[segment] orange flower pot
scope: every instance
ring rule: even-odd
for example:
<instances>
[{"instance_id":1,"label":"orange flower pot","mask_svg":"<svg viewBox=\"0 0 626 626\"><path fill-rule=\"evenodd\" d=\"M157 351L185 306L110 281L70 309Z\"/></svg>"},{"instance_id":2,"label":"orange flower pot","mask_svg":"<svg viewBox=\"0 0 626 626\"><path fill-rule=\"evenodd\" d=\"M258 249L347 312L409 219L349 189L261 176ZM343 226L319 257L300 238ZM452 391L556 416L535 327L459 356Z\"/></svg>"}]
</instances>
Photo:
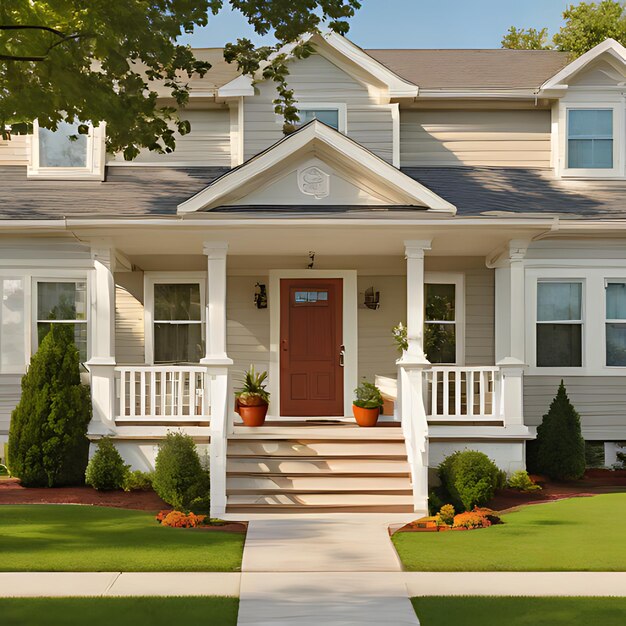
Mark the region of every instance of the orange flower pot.
<instances>
[{"instance_id":1,"label":"orange flower pot","mask_svg":"<svg viewBox=\"0 0 626 626\"><path fill-rule=\"evenodd\" d=\"M252 427L259 427L264 424L268 409L268 404L253 406L246 406L239 404L238 408L238 412L242 419L245 426Z\"/></svg>"},{"instance_id":2,"label":"orange flower pot","mask_svg":"<svg viewBox=\"0 0 626 626\"><path fill-rule=\"evenodd\" d=\"M359 407L353 404L353 413L357 424L361 427L372 427L376 426L380 412L380 408L365 408Z\"/></svg>"}]
</instances>

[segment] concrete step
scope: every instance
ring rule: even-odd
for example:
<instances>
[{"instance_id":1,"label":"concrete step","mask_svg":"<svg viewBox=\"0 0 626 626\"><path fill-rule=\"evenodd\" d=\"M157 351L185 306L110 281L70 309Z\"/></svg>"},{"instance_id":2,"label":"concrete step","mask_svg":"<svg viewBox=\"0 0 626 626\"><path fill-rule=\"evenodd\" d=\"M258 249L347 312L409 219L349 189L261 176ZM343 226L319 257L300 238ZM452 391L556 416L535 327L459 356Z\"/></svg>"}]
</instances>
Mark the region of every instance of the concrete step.
<instances>
[{"instance_id":1,"label":"concrete step","mask_svg":"<svg viewBox=\"0 0 626 626\"><path fill-rule=\"evenodd\" d=\"M406 475L411 471L405 455L401 458L388 460L375 458L306 458L280 457L276 456L256 458L228 458L227 471L229 475L281 474L292 475L333 473L331 474L359 474L364 473L382 475Z\"/></svg>"},{"instance_id":2,"label":"concrete step","mask_svg":"<svg viewBox=\"0 0 626 626\"><path fill-rule=\"evenodd\" d=\"M303 493L299 494L245 494L229 495L227 499L227 511L234 507L241 506L249 507L254 506L281 505L285 506L314 507L340 507L407 506L412 507L412 496L407 494L354 493Z\"/></svg>"},{"instance_id":3,"label":"concrete step","mask_svg":"<svg viewBox=\"0 0 626 626\"><path fill-rule=\"evenodd\" d=\"M229 439L227 453L229 457L252 457L256 458L268 456L293 457L327 457L400 458L406 459L406 450L404 440L392 441L375 441L349 440L341 441L333 440L326 441L294 439L290 440L249 440L237 440Z\"/></svg>"},{"instance_id":4,"label":"concrete step","mask_svg":"<svg viewBox=\"0 0 626 626\"><path fill-rule=\"evenodd\" d=\"M239 504L237 505L229 505L225 508L227 513L241 515L248 515L269 514L273 515L280 514L289 515L341 513L365 513L369 514L378 513L408 513L413 514L415 511L413 505L399 504L367 505L305 505L261 504L253 505Z\"/></svg>"},{"instance_id":5,"label":"concrete step","mask_svg":"<svg viewBox=\"0 0 626 626\"><path fill-rule=\"evenodd\" d=\"M408 475L400 477L376 476L350 476L327 474L320 474L312 476L293 476L279 475L250 477L242 476L227 476L227 494L257 493L297 493L306 492L310 493L321 492L325 493L334 492L353 493L360 492L406 492L411 493L411 487Z\"/></svg>"}]
</instances>

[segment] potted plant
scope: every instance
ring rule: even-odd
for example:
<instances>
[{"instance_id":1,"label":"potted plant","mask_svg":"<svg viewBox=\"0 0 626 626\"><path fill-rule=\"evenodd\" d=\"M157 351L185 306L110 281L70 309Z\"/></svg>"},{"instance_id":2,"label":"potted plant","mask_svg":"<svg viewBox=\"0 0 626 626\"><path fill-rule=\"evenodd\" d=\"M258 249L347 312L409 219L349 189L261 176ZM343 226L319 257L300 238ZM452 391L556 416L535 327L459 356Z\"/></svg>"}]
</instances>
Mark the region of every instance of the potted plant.
<instances>
[{"instance_id":1,"label":"potted plant","mask_svg":"<svg viewBox=\"0 0 626 626\"><path fill-rule=\"evenodd\" d=\"M380 390L372 383L364 381L355 390L356 399L353 402L353 413L358 425L362 427L372 427L376 425L383 402L382 396Z\"/></svg>"},{"instance_id":2,"label":"potted plant","mask_svg":"<svg viewBox=\"0 0 626 626\"><path fill-rule=\"evenodd\" d=\"M235 409L241 417L245 426L256 427L263 425L268 409L270 394L265 388L265 383L267 376L267 372L256 373L253 365L251 365L245 376L241 389L235 393L236 401Z\"/></svg>"}]
</instances>

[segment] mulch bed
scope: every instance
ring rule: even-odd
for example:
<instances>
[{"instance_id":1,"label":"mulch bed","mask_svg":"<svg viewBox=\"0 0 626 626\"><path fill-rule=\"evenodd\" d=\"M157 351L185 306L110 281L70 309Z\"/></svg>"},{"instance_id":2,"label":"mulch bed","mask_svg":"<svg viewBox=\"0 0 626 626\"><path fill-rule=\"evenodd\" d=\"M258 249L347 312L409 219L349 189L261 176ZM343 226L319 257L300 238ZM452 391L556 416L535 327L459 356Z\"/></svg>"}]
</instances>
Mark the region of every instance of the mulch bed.
<instances>
[{"instance_id":1,"label":"mulch bed","mask_svg":"<svg viewBox=\"0 0 626 626\"><path fill-rule=\"evenodd\" d=\"M99 492L90 487L25 488L20 485L18 478L3 478L0 482L0 505L5 504L17 505L22 504L67 504L90 505L155 512L171 508L153 491L139 491L127 492L123 491ZM197 530L213 531L245 532L248 524L244 522L229 522L222 525L203 526Z\"/></svg>"}]
</instances>

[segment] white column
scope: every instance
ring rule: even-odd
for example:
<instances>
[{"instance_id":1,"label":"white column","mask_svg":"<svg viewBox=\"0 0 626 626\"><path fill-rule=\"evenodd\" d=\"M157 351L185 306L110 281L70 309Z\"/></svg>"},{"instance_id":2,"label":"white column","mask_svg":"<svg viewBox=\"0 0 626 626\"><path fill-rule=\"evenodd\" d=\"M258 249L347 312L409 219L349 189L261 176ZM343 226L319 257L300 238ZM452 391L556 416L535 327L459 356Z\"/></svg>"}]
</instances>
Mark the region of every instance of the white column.
<instances>
[{"instance_id":1,"label":"white column","mask_svg":"<svg viewBox=\"0 0 626 626\"><path fill-rule=\"evenodd\" d=\"M90 359L86 364L90 372L93 413L92 425L90 427L90 433L105 433L114 428L116 411L115 402L115 284L113 272L115 268L115 251L109 241L101 241L92 243L92 257L94 265L91 284L90 327Z\"/></svg>"},{"instance_id":2,"label":"white column","mask_svg":"<svg viewBox=\"0 0 626 626\"><path fill-rule=\"evenodd\" d=\"M503 257L499 262L496 271L496 343L498 360L497 364L500 368L502 389L501 396L501 409L505 426L523 426L523 372L526 367L525 350L526 325L525 304L525 274L524 261L529 243L527 240L511 240Z\"/></svg>"},{"instance_id":3,"label":"white column","mask_svg":"<svg viewBox=\"0 0 626 626\"><path fill-rule=\"evenodd\" d=\"M424 351L424 259L425 251L431 249L431 240L411 240L405 242L405 252L407 264L407 330L408 348L402 358L403 362L419 363L428 364Z\"/></svg>"},{"instance_id":4,"label":"white column","mask_svg":"<svg viewBox=\"0 0 626 626\"><path fill-rule=\"evenodd\" d=\"M228 247L227 242L214 241L205 243L203 251L207 258L206 318L205 357L200 361L204 364L229 365L233 362L227 355L226 283L226 258Z\"/></svg>"}]
</instances>

